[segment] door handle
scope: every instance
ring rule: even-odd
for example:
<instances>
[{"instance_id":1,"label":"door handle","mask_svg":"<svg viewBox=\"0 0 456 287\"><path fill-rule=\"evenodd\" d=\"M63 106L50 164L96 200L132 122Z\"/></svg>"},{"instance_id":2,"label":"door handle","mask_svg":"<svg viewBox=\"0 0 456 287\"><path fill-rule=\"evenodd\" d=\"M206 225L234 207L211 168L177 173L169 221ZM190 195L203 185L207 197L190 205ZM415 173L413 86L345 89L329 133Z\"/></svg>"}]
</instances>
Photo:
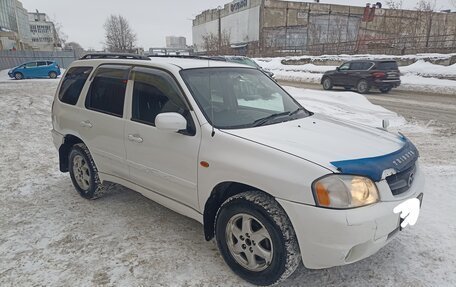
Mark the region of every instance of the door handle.
<instances>
[{"instance_id":1,"label":"door handle","mask_svg":"<svg viewBox=\"0 0 456 287\"><path fill-rule=\"evenodd\" d=\"M138 143L142 143L143 141L143 139L139 136L141 135L136 134L132 135L131 133L129 136L128 134L128 139L131 141Z\"/></svg>"},{"instance_id":2,"label":"door handle","mask_svg":"<svg viewBox=\"0 0 456 287\"><path fill-rule=\"evenodd\" d=\"M93 126L90 121L86 120L87 121L81 121L80 123L81 127L92 128Z\"/></svg>"}]
</instances>

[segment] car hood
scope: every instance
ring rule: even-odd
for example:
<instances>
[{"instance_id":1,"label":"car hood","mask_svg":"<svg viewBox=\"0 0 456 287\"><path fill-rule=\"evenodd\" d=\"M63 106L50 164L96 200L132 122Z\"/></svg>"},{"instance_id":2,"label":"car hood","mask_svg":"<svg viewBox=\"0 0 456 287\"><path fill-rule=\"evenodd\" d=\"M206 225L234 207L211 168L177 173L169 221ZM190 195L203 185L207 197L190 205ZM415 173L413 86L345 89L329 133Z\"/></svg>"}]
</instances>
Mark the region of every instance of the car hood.
<instances>
[{"instance_id":1,"label":"car hood","mask_svg":"<svg viewBox=\"0 0 456 287\"><path fill-rule=\"evenodd\" d=\"M223 130L225 132L296 156L315 163L333 171L342 171L338 164L340 162L344 163L362 159L374 159L388 155L397 156L397 152L402 150L408 141L404 137L392 134L382 130L359 124L339 120L321 115L315 115L301 119L264 126L244 129L232 130ZM382 161L392 165L393 159L390 157ZM347 165L344 172L348 172L351 166ZM381 165L386 169L388 166Z\"/></svg>"}]
</instances>

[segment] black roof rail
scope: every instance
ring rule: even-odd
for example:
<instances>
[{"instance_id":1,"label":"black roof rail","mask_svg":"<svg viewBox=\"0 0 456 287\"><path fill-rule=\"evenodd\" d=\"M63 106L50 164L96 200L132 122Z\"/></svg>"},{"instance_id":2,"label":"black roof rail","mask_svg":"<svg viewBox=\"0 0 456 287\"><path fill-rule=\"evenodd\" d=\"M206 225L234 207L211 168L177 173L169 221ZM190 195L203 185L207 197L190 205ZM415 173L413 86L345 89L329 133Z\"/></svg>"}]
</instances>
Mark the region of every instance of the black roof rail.
<instances>
[{"instance_id":1,"label":"black roof rail","mask_svg":"<svg viewBox=\"0 0 456 287\"><path fill-rule=\"evenodd\" d=\"M151 59L147 57L142 55L125 53L90 53L92 54L87 54L80 58L80 60L93 59L122 59L141 60L149 60Z\"/></svg>"},{"instance_id":2,"label":"black roof rail","mask_svg":"<svg viewBox=\"0 0 456 287\"><path fill-rule=\"evenodd\" d=\"M176 58L191 59L195 59L210 60L211 58L207 56L203 56L189 55L149 55L146 57L155 58L153 57L162 58Z\"/></svg>"}]
</instances>

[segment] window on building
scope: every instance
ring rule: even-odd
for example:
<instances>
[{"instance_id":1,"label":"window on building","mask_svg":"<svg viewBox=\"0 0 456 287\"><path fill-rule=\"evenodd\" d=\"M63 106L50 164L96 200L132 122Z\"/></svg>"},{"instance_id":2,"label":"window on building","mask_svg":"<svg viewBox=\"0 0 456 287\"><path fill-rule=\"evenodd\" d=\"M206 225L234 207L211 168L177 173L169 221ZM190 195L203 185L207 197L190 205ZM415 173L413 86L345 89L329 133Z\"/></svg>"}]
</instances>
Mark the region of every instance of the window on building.
<instances>
[{"instance_id":1,"label":"window on building","mask_svg":"<svg viewBox=\"0 0 456 287\"><path fill-rule=\"evenodd\" d=\"M129 73L131 66L113 65L104 65L97 70L86 99L85 106L89 109L108 114L119 117L123 117L123 112L125 92Z\"/></svg>"},{"instance_id":2,"label":"window on building","mask_svg":"<svg viewBox=\"0 0 456 287\"><path fill-rule=\"evenodd\" d=\"M132 120L135 121L155 126L155 119L158 114L168 112L176 112L182 115L186 118L188 123L192 122L188 109L182 99L180 91L175 81L170 75L163 71L147 68L138 68L133 68L133 73L132 75L134 82L132 106Z\"/></svg>"},{"instance_id":3,"label":"window on building","mask_svg":"<svg viewBox=\"0 0 456 287\"><path fill-rule=\"evenodd\" d=\"M83 87L92 70L92 67L75 67L70 69L69 69L64 78L61 85L59 92L59 99L63 102L71 105L75 105L78 100Z\"/></svg>"}]
</instances>

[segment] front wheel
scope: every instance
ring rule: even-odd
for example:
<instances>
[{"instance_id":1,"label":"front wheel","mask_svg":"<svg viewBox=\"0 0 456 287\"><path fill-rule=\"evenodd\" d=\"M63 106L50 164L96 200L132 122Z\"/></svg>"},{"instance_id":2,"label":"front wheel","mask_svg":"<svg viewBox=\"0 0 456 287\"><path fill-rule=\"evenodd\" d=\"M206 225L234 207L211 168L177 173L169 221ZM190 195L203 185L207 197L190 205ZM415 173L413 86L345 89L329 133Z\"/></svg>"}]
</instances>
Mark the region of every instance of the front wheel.
<instances>
[{"instance_id":1,"label":"front wheel","mask_svg":"<svg viewBox=\"0 0 456 287\"><path fill-rule=\"evenodd\" d=\"M24 78L22 73L15 73L14 76L16 80L20 80Z\"/></svg>"},{"instance_id":2,"label":"front wheel","mask_svg":"<svg viewBox=\"0 0 456 287\"><path fill-rule=\"evenodd\" d=\"M295 233L290 221L285 212L273 198L259 191L248 191L232 197L225 201L217 213L216 222L216 239L218 247L225 261L235 273L245 280L253 284L264 286L271 285L284 280L296 270L301 260L299 248Z\"/></svg>"},{"instance_id":3,"label":"front wheel","mask_svg":"<svg viewBox=\"0 0 456 287\"><path fill-rule=\"evenodd\" d=\"M364 80L360 80L357 85L357 91L362 94L368 93L370 89L370 87L368 81L363 79Z\"/></svg>"},{"instance_id":4,"label":"front wheel","mask_svg":"<svg viewBox=\"0 0 456 287\"><path fill-rule=\"evenodd\" d=\"M104 189L98 175L98 172L92 157L88 149L84 144L80 143L73 146L70 152L69 157L69 170L71 179L75 188L81 196L87 199L95 199L101 196L101 194Z\"/></svg>"},{"instance_id":5,"label":"front wheel","mask_svg":"<svg viewBox=\"0 0 456 287\"><path fill-rule=\"evenodd\" d=\"M323 81L323 86L324 90L331 90L333 88L333 84L331 79L328 77L326 77Z\"/></svg>"}]
</instances>

